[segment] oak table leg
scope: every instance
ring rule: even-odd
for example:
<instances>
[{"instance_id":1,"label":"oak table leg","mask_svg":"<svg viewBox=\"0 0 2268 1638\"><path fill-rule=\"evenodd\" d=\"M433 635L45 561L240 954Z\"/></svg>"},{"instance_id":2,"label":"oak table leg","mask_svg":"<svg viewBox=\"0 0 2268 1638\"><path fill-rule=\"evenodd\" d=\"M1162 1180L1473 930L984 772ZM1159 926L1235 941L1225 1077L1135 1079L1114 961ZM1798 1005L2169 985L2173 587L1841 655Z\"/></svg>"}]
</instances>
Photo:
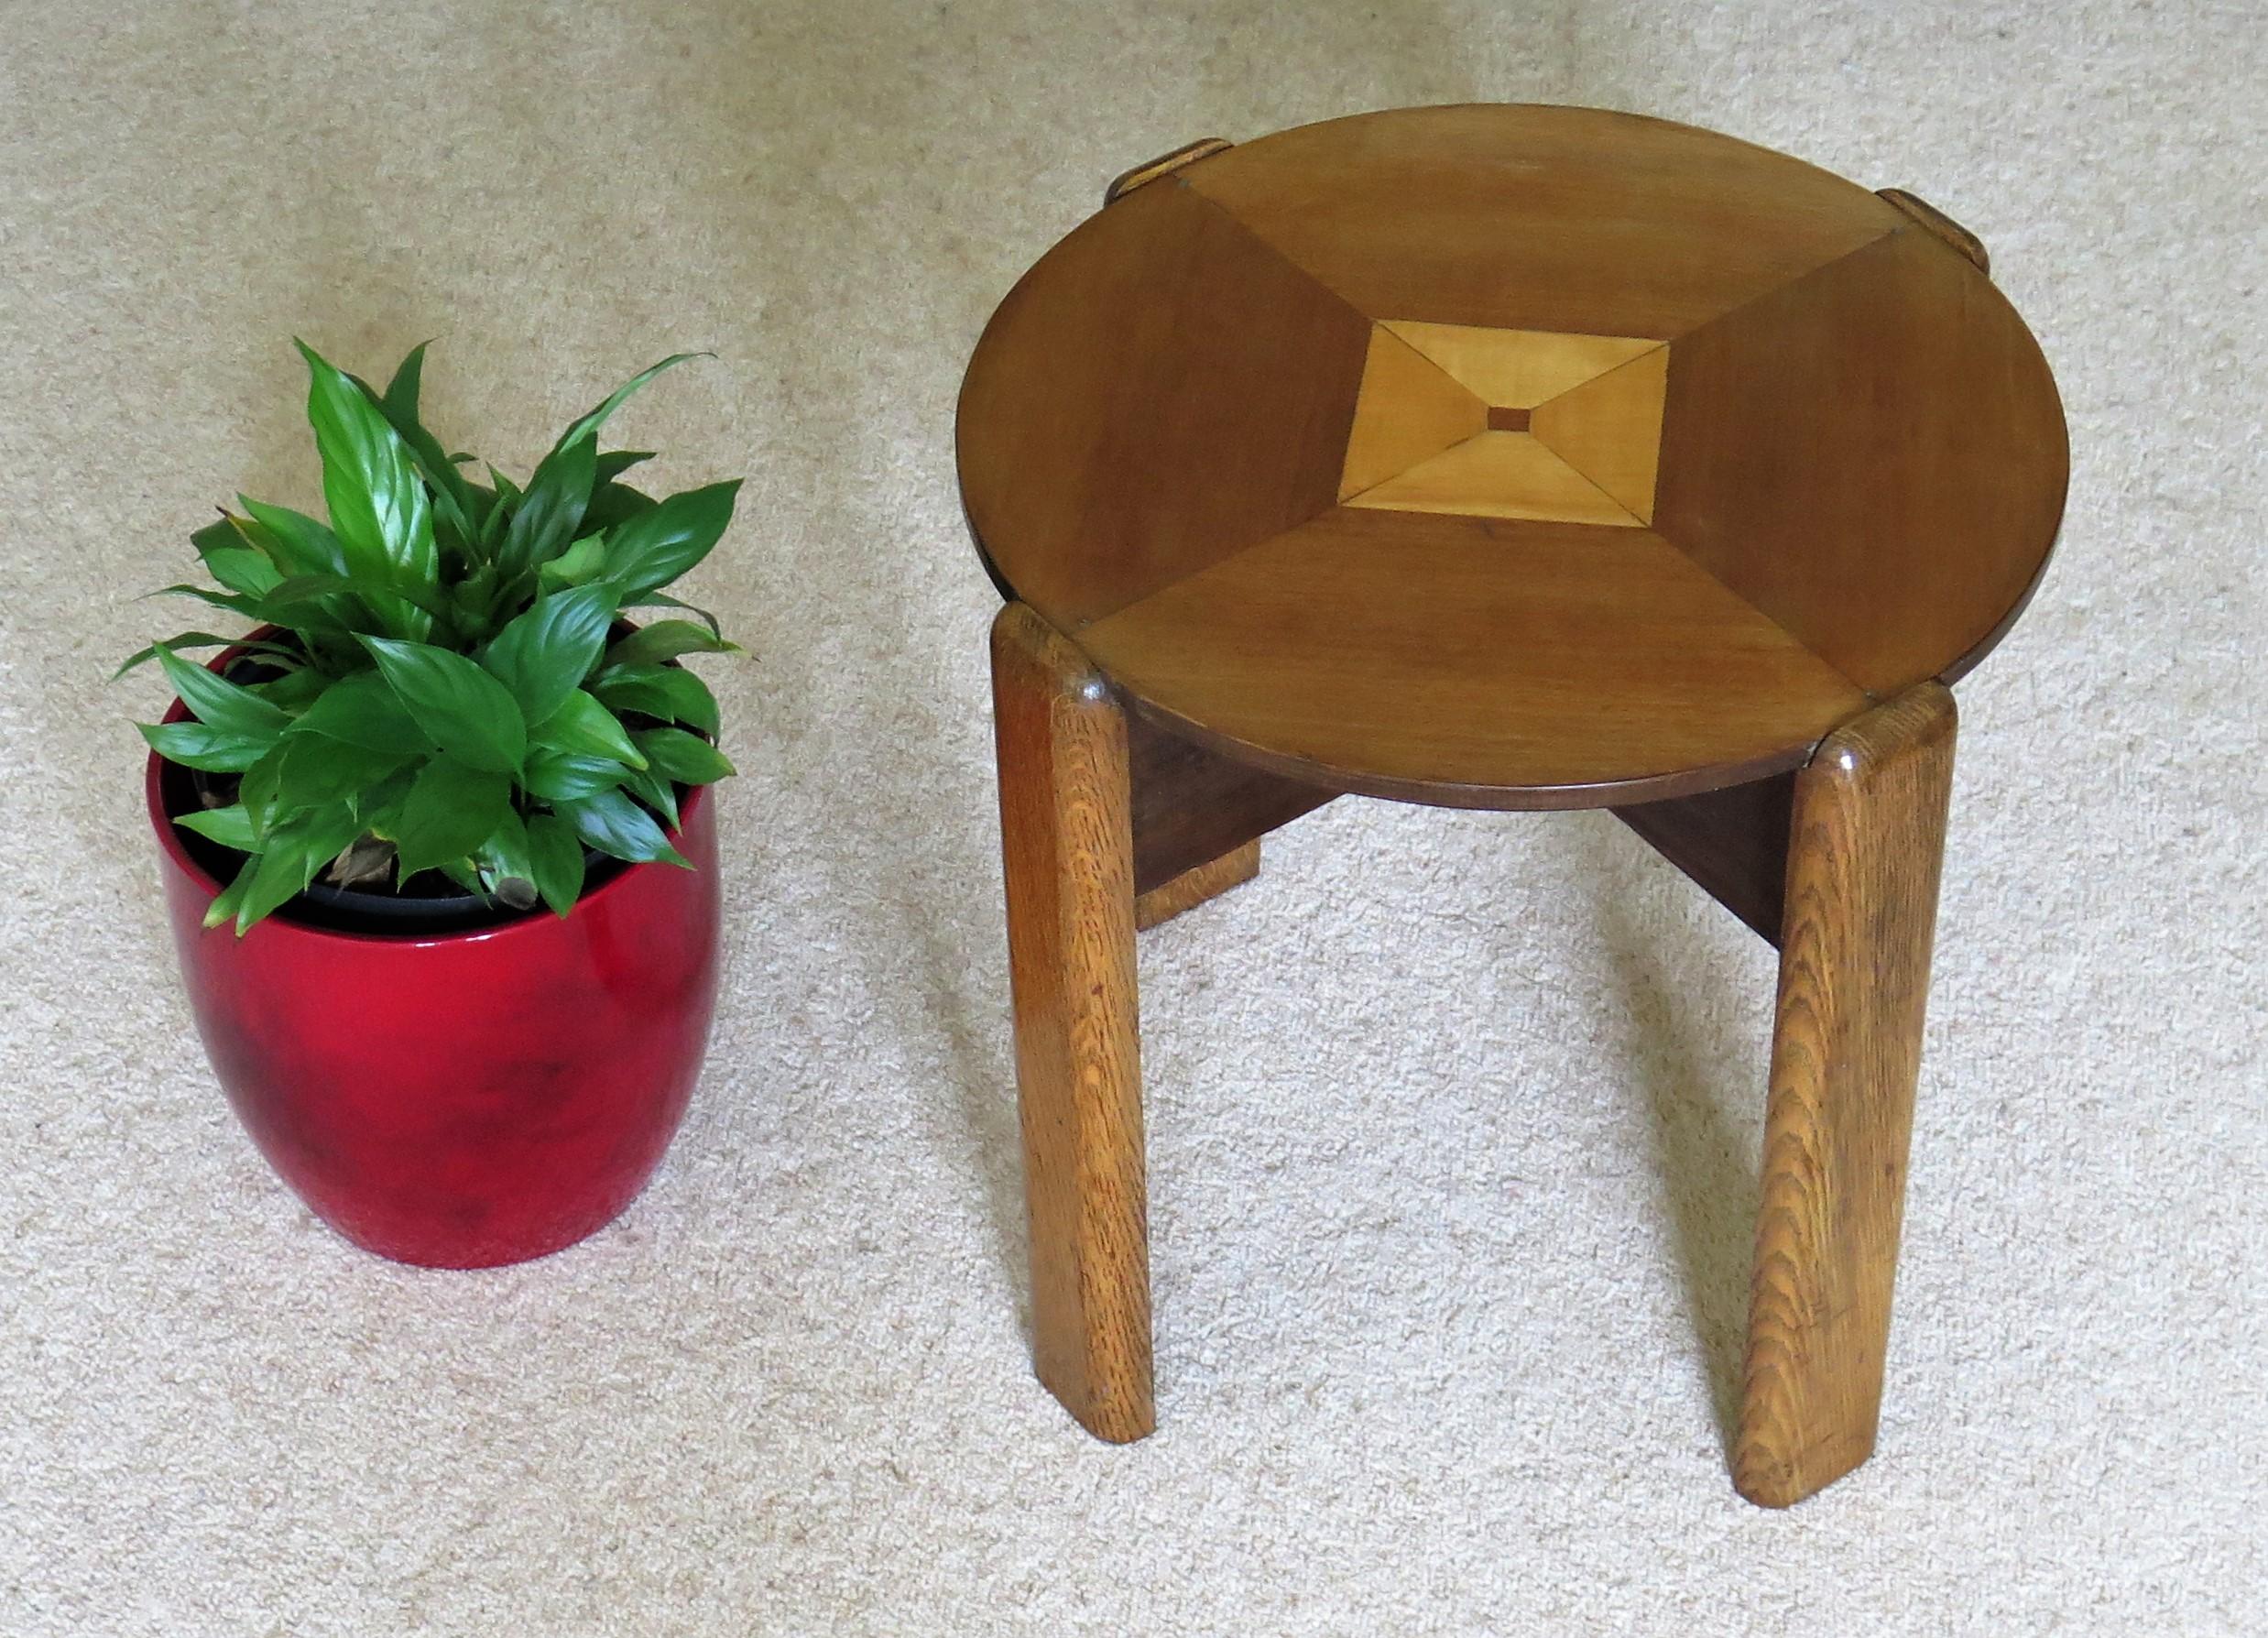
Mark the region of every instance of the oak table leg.
<instances>
[{"instance_id":1,"label":"oak table leg","mask_svg":"<svg viewBox=\"0 0 2268 1638\"><path fill-rule=\"evenodd\" d=\"M1796 778L1746 1365L1734 1455L1735 1484L1750 1501L1778 1508L1804 1499L1862 1463L1873 1449L1883 1374L1952 768L1957 717L1951 693L1933 682L1914 688L1831 734Z\"/></svg>"},{"instance_id":2,"label":"oak table leg","mask_svg":"<svg viewBox=\"0 0 2268 1638\"><path fill-rule=\"evenodd\" d=\"M1133 851L1127 719L1104 679L1080 650L1025 605L1010 603L992 627L992 661L1012 990L1030 1228L1035 1363L1039 1378L1091 1434L1117 1443L1141 1438L1154 1428L1144 1147L1139 1056Z\"/></svg>"}]
</instances>

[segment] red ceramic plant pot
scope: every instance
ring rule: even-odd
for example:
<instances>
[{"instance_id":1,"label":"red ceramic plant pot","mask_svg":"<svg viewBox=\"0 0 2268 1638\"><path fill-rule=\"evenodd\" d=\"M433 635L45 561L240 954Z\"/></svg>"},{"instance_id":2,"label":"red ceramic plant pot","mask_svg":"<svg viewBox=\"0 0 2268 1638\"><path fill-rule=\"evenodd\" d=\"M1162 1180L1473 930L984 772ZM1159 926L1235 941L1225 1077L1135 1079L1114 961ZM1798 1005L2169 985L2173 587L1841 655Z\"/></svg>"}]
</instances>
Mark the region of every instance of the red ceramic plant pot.
<instances>
[{"instance_id":1,"label":"red ceramic plant pot","mask_svg":"<svg viewBox=\"0 0 2268 1638\"><path fill-rule=\"evenodd\" d=\"M705 788L688 792L673 843L694 868L655 863L629 867L593 888L563 920L543 910L504 924L444 935L360 936L292 922L289 906L237 937L230 925L204 931L202 918L221 887L192 856L169 815L189 799L187 780L153 754L146 780L179 958L200 1033L232 1106L271 1165L322 1218L359 1246L405 1263L457 1268L493 1266L539 1257L585 1238L621 1214L650 1177L681 1119L703 1056L718 977L719 907L713 800Z\"/></svg>"}]
</instances>

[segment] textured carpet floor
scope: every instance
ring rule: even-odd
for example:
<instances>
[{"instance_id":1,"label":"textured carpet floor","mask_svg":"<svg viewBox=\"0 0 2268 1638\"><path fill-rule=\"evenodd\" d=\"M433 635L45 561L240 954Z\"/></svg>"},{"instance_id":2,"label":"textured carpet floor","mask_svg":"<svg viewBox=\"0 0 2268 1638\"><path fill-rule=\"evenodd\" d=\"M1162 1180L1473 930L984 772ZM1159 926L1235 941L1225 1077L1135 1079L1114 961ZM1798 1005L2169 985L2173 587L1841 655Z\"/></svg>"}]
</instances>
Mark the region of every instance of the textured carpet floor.
<instances>
[{"instance_id":1,"label":"textured carpet floor","mask_svg":"<svg viewBox=\"0 0 2268 1638\"><path fill-rule=\"evenodd\" d=\"M12 0L0 49L0 831L8 890L0 915L0 1634L2239 1633L2265 1631L2263 873L2263 43L2255 5L1284 5L802 4ZM1134 1449L1088 1442L1029 1376L982 634L993 599L960 529L949 430L960 366L992 303L1122 166L1202 133L1236 136L1373 105L1491 98L1605 103L1714 126L1935 200L1979 231L2062 377L2077 463L2061 555L2028 618L1964 691L1965 726L1881 1452L1870 1468L1791 1514L1750 1509L1728 1486L1720 1423L1739 1341L1768 1015L1769 954L1605 816L1463 815L1347 801L1271 842L1262 881L1144 940L1162 1431ZM677 346L714 347L616 423L681 485L747 473L741 525L696 583L756 655L716 667L742 779L726 787L729 975L705 1083L658 1182L617 1227L551 1261L478 1276L409 1272L353 1251L280 1189L223 1107L171 975L129 715L158 707L158 680L103 681L119 655L184 619L131 595L184 575L186 530L231 492L316 500L292 332L365 371L436 335L428 396L442 428L518 471L604 386Z\"/></svg>"}]
</instances>

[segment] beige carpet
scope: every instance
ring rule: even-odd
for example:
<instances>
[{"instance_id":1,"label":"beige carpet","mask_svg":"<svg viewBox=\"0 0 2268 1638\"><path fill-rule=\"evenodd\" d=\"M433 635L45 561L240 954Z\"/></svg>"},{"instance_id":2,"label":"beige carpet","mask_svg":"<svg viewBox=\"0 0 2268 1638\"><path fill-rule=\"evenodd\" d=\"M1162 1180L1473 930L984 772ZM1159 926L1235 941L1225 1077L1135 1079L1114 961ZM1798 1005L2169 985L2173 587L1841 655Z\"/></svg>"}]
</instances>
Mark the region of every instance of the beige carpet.
<instances>
[{"instance_id":1,"label":"beige carpet","mask_svg":"<svg viewBox=\"0 0 2268 1638\"><path fill-rule=\"evenodd\" d=\"M8 886L0 945L0 1634L2258 1633L2268 1629L2263 848L2263 43L2257 6L2233 4L1712 5L824 4L12 0L0 32L0 820ZM1979 231L2062 377L2077 464L2061 555L2027 620L1963 693L1966 723L1881 1454L1862 1473L1788 1515L1752 1510L1729 1490L1718 1422L1740 1324L1770 973L1766 951L1604 816L1472 816L1347 801L1271 842L1261 882L1145 940L1162 1431L1121 1451L1077 1433L1028 1374L983 637L993 597L960 529L949 431L960 366L992 303L1122 166L1200 134L1242 135L1373 105L1483 98L1599 102L1715 126L1933 199ZM158 709L158 680L104 684L117 657L181 620L131 595L186 573L185 531L232 491L316 500L292 332L366 371L437 335L428 389L442 427L518 471L604 386L675 347L714 346L617 422L681 484L746 473L743 521L697 584L756 653L714 671L728 710L729 977L704 1086L657 1184L615 1229L542 1264L476 1276L411 1273L351 1250L279 1188L224 1108L172 980L128 715Z\"/></svg>"}]
</instances>

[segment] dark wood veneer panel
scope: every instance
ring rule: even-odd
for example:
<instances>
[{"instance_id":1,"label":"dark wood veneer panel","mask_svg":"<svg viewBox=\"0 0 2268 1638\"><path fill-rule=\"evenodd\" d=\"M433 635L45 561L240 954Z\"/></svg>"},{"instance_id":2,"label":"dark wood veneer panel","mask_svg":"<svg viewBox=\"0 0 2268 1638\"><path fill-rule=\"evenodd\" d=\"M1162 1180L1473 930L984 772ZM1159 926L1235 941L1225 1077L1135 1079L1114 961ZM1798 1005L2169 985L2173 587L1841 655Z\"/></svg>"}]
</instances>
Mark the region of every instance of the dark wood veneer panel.
<instances>
[{"instance_id":1,"label":"dark wood veneer panel","mask_svg":"<svg viewBox=\"0 0 2268 1638\"><path fill-rule=\"evenodd\" d=\"M1903 216L1863 188L1786 155L1671 122L1597 110L1478 104L1354 116L1276 134L1216 155L1188 174L1188 186L1212 198L1356 306L1376 318L1668 339L1901 225Z\"/></svg>"},{"instance_id":2,"label":"dark wood veneer panel","mask_svg":"<svg viewBox=\"0 0 2268 1638\"><path fill-rule=\"evenodd\" d=\"M1613 808L1616 816L1767 942L1779 945L1783 917L1786 865L1794 774L1791 772L1690 796Z\"/></svg>"},{"instance_id":3,"label":"dark wood veneer panel","mask_svg":"<svg viewBox=\"0 0 2268 1638\"><path fill-rule=\"evenodd\" d=\"M1129 714L1136 893L1147 894L1335 799L1337 791L1280 777L1205 749L1135 711Z\"/></svg>"},{"instance_id":4,"label":"dark wood veneer panel","mask_svg":"<svg viewBox=\"0 0 2268 1638\"><path fill-rule=\"evenodd\" d=\"M1059 243L1015 288L989 324L965 381L958 419L963 496L972 528L999 580L1066 634L1231 552L1278 533L1334 503L1370 332L1368 321L1172 176L1122 198Z\"/></svg>"},{"instance_id":5,"label":"dark wood veneer panel","mask_svg":"<svg viewBox=\"0 0 2268 1638\"><path fill-rule=\"evenodd\" d=\"M1962 665L1997 632L2035 580L2060 521L2069 455L2058 399L2039 349L2006 300L1958 254L1920 227L1907 227L1672 344L1653 525L1667 540L1878 698Z\"/></svg>"},{"instance_id":6,"label":"dark wood veneer panel","mask_svg":"<svg viewBox=\"0 0 2268 1638\"><path fill-rule=\"evenodd\" d=\"M1172 719L1177 731L1237 760L1328 788L1451 805L1550 808L1645 801L1760 777L1793 766L1828 730L1865 707L1859 690L1648 530L1341 508L1181 581L1086 628L1078 640L1113 679L1139 679L1144 708Z\"/></svg>"}]
</instances>

